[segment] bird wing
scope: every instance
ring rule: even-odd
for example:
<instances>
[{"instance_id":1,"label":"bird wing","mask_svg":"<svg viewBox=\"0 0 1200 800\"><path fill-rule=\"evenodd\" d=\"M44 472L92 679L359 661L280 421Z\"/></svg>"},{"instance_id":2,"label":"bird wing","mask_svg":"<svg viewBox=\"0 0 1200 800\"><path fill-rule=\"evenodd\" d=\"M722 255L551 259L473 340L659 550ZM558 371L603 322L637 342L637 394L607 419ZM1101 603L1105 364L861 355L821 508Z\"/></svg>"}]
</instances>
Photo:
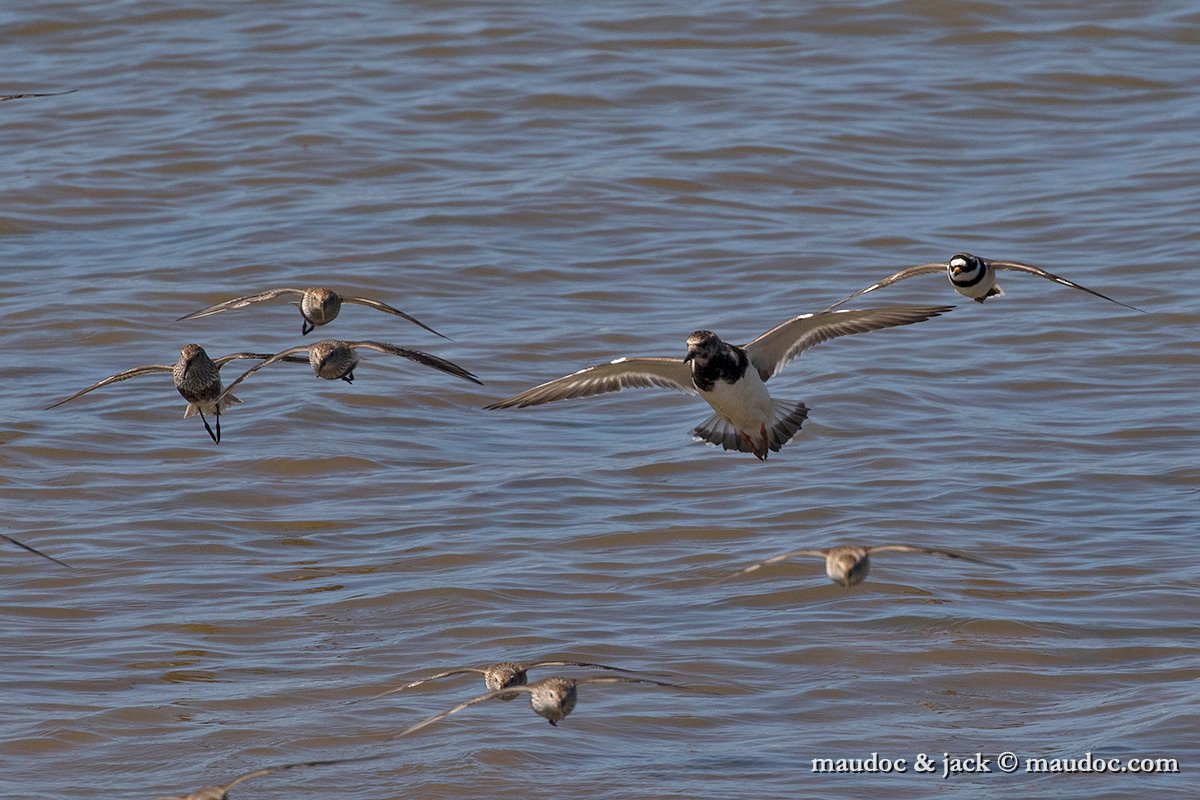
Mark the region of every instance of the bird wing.
<instances>
[{"instance_id":1,"label":"bird wing","mask_svg":"<svg viewBox=\"0 0 1200 800\"><path fill-rule=\"evenodd\" d=\"M270 766L249 772L239 776L223 787L224 791L227 792L242 782L274 773L301 767L323 766L354 762L368 761L381 757L376 755L350 758L317 760Z\"/></svg>"},{"instance_id":2,"label":"bird wing","mask_svg":"<svg viewBox=\"0 0 1200 800\"><path fill-rule=\"evenodd\" d=\"M826 309L826 311L831 311L864 294L880 289L907 278L919 275L946 271L948 267L947 262L938 262L919 265L903 269L843 299Z\"/></svg>"},{"instance_id":3,"label":"bird wing","mask_svg":"<svg viewBox=\"0 0 1200 800\"><path fill-rule=\"evenodd\" d=\"M406 736L435 723L471 706L503 696L507 697L515 692L530 692L529 686L513 686L500 690L488 692L465 701L450 709L428 718L391 737L393 739Z\"/></svg>"},{"instance_id":4,"label":"bird wing","mask_svg":"<svg viewBox=\"0 0 1200 800\"><path fill-rule=\"evenodd\" d=\"M29 552L40 556L69 569L75 569L68 564L60 560L42 552L24 543L4 534L0 534L0 538L13 544Z\"/></svg>"},{"instance_id":5,"label":"bird wing","mask_svg":"<svg viewBox=\"0 0 1200 800\"><path fill-rule=\"evenodd\" d=\"M672 683L642 678L632 678L617 676L600 676L596 677L588 677L584 678L570 679L575 685L608 683L606 684L619 683L640 683L682 689L689 689L690 687Z\"/></svg>"},{"instance_id":6,"label":"bird wing","mask_svg":"<svg viewBox=\"0 0 1200 800\"><path fill-rule=\"evenodd\" d=\"M206 316L228 310L241 308L254 303L270 300L282 295L290 293L304 295L304 289L288 288L278 288L251 295L244 296L225 301L191 313L177 319L176 321L182 321Z\"/></svg>"},{"instance_id":7,"label":"bird wing","mask_svg":"<svg viewBox=\"0 0 1200 800\"><path fill-rule=\"evenodd\" d=\"M175 365L144 365L127 370L108 377L64 399L47 406L45 410L52 409L99 388L145 374L160 372L172 372Z\"/></svg>"},{"instance_id":8,"label":"bird wing","mask_svg":"<svg viewBox=\"0 0 1200 800\"><path fill-rule=\"evenodd\" d=\"M1114 299L1098 292L1044 270L1038 267L1019 262L989 259L988 262L993 268L1019 271L1039 276L1065 286L1080 290L1130 309L1143 313L1147 313L1141 309Z\"/></svg>"},{"instance_id":9,"label":"bird wing","mask_svg":"<svg viewBox=\"0 0 1200 800\"><path fill-rule=\"evenodd\" d=\"M541 667L545 667L552 666L556 667L563 666L573 666L587 668L594 668L629 673L634 672L627 669L592 662L572 661L564 661L554 660L552 661L540 661L523 665L525 670Z\"/></svg>"},{"instance_id":10,"label":"bird wing","mask_svg":"<svg viewBox=\"0 0 1200 800\"><path fill-rule=\"evenodd\" d=\"M37 97L55 96L69 94L78 91L77 88L60 92L38 93L25 93L6 95L0 95L0 101Z\"/></svg>"},{"instance_id":11,"label":"bird wing","mask_svg":"<svg viewBox=\"0 0 1200 800\"><path fill-rule=\"evenodd\" d=\"M243 373L225 388L215 402L219 404L234 388L253 373L270 364L286 360L302 363L308 359L289 359L288 356L302 351L307 354L308 346L296 346L266 358Z\"/></svg>"},{"instance_id":12,"label":"bird wing","mask_svg":"<svg viewBox=\"0 0 1200 800\"><path fill-rule=\"evenodd\" d=\"M826 311L798 316L770 330L743 347L764 381L805 350L815 345L840 336L861 333L923 321L951 310L954 306L896 306L866 309Z\"/></svg>"},{"instance_id":13,"label":"bird wing","mask_svg":"<svg viewBox=\"0 0 1200 800\"><path fill-rule=\"evenodd\" d=\"M341 295L342 302L359 304L398 316L444 339L450 339L412 316L402 311L380 301L369 298Z\"/></svg>"},{"instance_id":14,"label":"bird wing","mask_svg":"<svg viewBox=\"0 0 1200 800\"><path fill-rule=\"evenodd\" d=\"M420 351L403 348L391 344L371 341L346 342L353 348L364 348L400 356L470 381L479 385L484 385L475 375L448 360Z\"/></svg>"},{"instance_id":15,"label":"bird wing","mask_svg":"<svg viewBox=\"0 0 1200 800\"><path fill-rule=\"evenodd\" d=\"M758 570L763 567L796 557L801 556L810 556L822 558L826 557L828 550L810 549L801 549L788 552L753 564L718 581L719 583L734 579Z\"/></svg>"},{"instance_id":16,"label":"bird wing","mask_svg":"<svg viewBox=\"0 0 1200 800\"><path fill-rule=\"evenodd\" d=\"M895 544L897 545L883 545L867 547L868 553L872 553L888 551L908 552L939 555L951 558L964 560L974 563L1011 569L1010 565L1000 563L973 556L957 551L945 549Z\"/></svg>"},{"instance_id":17,"label":"bird wing","mask_svg":"<svg viewBox=\"0 0 1200 800\"><path fill-rule=\"evenodd\" d=\"M372 700L418 686L428 682L451 676L470 673L483 674L486 672L484 669L469 667L449 670L425 677L406 684L383 692L367 698Z\"/></svg>"},{"instance_id":18,"label":"bird wing","mask_svg":"<svg viewBox=\"0 0 1200 800\"><path fill-rule=\"evenodd\" d=\"M665 388L692 394L699 394L692 381L690 368L682 359L663 357L642 357L638 358L620 358L608 363L590 367L540 385L485 407L489 409L532 406L567 399L590 396L632 388Z\"/></svg>"}]
</instances>

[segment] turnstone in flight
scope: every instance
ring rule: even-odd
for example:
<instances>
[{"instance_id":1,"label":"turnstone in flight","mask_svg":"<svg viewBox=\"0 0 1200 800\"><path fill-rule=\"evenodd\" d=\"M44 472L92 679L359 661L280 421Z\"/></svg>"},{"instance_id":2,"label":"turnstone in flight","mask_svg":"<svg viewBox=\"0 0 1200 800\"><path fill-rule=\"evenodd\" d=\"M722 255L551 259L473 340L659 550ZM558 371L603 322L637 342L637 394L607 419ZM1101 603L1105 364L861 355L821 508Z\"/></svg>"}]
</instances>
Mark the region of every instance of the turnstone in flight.
<instances>
[{"instance_id":1,"label":"turnstone in flight","mask_svg":"<svg viewBox=\"0 0 1200 800\"><path fill-rule=\"evenodd\" d=\"M591 662L550 660L527 663L502 662L480 667L466 667L448 670L431 675L375 695L370 699L375 699L409 689L434 680L457 675L474 673L482 675L487 689L492 692L516 686L528 685L527 671L536 667L564 666L602 669L629 673L630 670ZM502 700L511 700L517 697L516 692L498 696Z\"/></svg>"},{"instance_id":2,"label":"turnstone in flight","mask_svg":"<svg viewBox=\"0 0 1200 800\"><path fill-rule=\"evenodd\" d=\"M371 341L347 341L327 339L309 345L292 347L268 357L245 372L232 382L220 397L226 397L232 389L249 376L266 366L282 361L304 360L294 354L304 353L316 376L328 380L342 380L352 384L354 378L354 371L359 362L358 349L367 349L403 357L483 386L472 373L445 359L420 351L403 348L391 344Z\"/></svg>"},{"instance_id":3,"label":"turnstone in flight","mask_svg":"<svg viewBox=\"0 0 1200 800\"><path fill-rule=\"evenodd\" d=\"M399 738L411 734L473 705L495 699L499 699L510 693L523 692L530 694L530 705L533 711L544 718L553 726L570 714L576 704L578 686L589 684L640 683L688 690L686 686L640 678L608 677L595 677L572 679L554 676L539 680L531 684L512 687L482 694L412 726L392 738Z\"/></svg>"},{"instance_id":4,"label":"turnstone in flight","mask_svg":"<svg viewBox=\"0 0 1200 800\"><path fill-rule=\"evenodd\" d=\"M181 317L177 321L193 319L247 306L259 302L267 301L286 294L300 295L301 299L292 303L298 305L303 317L302 334L306 335L316 327L329 323L337 317L343 303L359 304L398 316L442 338L448 338L408 314L382 302L370 298L342 295L326 287L302 288L279 288L222 302Z\"/></svg>"},{"instance_id":5,"label":"turnstone in flight","mask_svg":"<svg viewBox=\"0 0 1200 800\"><path fill-rule=\"evenodd\" d=\"M835 337L919 322L952 310L953 306L898 306L881 308L822 312L798 316L776 327L743 346L730 345L709 330L694 331L688 338L685 358L657 357L622 358L566 375L485 407L491 409L529 406L632 388L659 387L700 395L716 412L692 431L695 438L732 450L752 453L763 461L771 451L779 451L799 430L809 411L803 403L772 399L764 383L804 350Z\"/></svg>"},{"instance_id":6,"label":"turnstone in flight","mask_svg":"<svg viewBox=\"0 0 1200 800\"><path fill-rule=\"evenodd\" d=\"M942 272L946 272L951 284L959 294L982 303L990 297L1003 295L1004 293L996 282L996 270L1004 269L1022 272L1042 277L1062 285L1080 290L1130 309L1141 312L1142 310L1051 273L1038 267L1014 261L994 260L959 252L947 261L920 265L901 270L868 287L857 292L831 306L828 310L836 309L855 298L913 276Z\"/></svg>"},{"instance_id":7,"label":"turnstone in flight","mask_svg":"<svg viewBox=\"0 0 1200 800\"><path fill-rule=\"evenodd\" d=\"M891 551L938 555L984 565L1009 568L1007 566L968 555L957 551L908 545L893 544L866 547L856 546L837 546L825 549L804 549L792 551L754 564L722 580L730 580L758 570L762 567L799 556L811 556L824 559L827 576L835 583L846 588L859 584L867 577L870 569L870 554Z\"/></svg>"},{"instance_id":8,"label":"turnstone in flight","mask_svg":"<svg viewBox=\"0 0 1200 800\"><path fill-rule=\"evenodd\" d=\"M223 390L219 369L234 359L258 359L271 358L269 354L241 352L231 354L212 360L200 345L192 343L184 347L177 362L172 365L146 365L133 368L108 377L64 399L47 406L47 410L54 408L101 387L145 374L164 372L171 373L175 387L188 404L184 414L185 418L199 414L209 435L216 444L221 440L220 416L225 409L242 401ZM205 417L206 411L215 415L215 433Z\"/></svg>"}]
</instances>

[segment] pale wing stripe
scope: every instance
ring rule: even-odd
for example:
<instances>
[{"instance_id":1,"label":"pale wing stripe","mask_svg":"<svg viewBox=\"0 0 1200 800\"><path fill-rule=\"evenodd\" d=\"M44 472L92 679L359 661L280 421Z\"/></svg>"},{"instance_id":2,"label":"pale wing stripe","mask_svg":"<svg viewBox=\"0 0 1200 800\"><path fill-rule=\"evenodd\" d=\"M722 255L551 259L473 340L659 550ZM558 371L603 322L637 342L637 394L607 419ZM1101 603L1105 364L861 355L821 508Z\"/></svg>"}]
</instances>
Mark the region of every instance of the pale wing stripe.
<instances>
[{"instance_id":1,"label":"pale wing stripe","mask_svg":"<svg viewBox=\"0 0 1200 800\"><path fill-rule=\"evenodd\" d=\"M996 260L987 260L988 264L994 268L1025 272L1025 273L1039 276L1068 287L1077 289L1122 306L1146 314L1144 310L1114 299L1101 293L1056 275L1038 267L1019 262Z\"/></svg>"},{"instance_id":2,"label":"pale wing stripe","mask_svg":"<svg viewBox=\"0 0 1200 800\"><path fill-rule=\"evenodd\" d=\"M691 381L690 368L682 360L662 357L619 359L610 363L594 366L540 385L486 407L492 409L529 406L617 391L628 388L663 388L693 394L698 393Z\"/></svg>"},{"instance_id":3,"label":"pale wing stripe","mask_svg":"<svg viewBox=\"0 0 1200 800\"><path fill-rule=\"evenodd\" d=\"M805 350L815 345L841 336L861 333L923 321L951 310L954 306L898 306L893 307L853 310L843 310L798 316L765 333L745 346L746 352L764 380L770 377Z\"/></svg>"},{"instance_id":4,"label":"pale wing stripe","mask_svg":"<svg viewBox=\"0 0 1200 800\"><path fill-rule=\"evenodd\" d=\"M206 316L229 310L242 308L257 302L266 301L288 293L298 294L302 296L305 294L304 290L292 288L279 288L252 295L244 296L221 302L178 318L176 321L182 321Z\"/></svg>"},{"instance_id":5,"label":"pale wing stripe","mask_svg":"<svg viewBox=\"0 0 1200 800\"><path fill-rule=\"evenodd\" d=\"M825 311L831 311L860 296L888 286L901 280L918 275L940 272L948 269L948 262L938 262L910 267L899 271L878 282L858 291L829 307Z\"/></svg>"}]
</instances>

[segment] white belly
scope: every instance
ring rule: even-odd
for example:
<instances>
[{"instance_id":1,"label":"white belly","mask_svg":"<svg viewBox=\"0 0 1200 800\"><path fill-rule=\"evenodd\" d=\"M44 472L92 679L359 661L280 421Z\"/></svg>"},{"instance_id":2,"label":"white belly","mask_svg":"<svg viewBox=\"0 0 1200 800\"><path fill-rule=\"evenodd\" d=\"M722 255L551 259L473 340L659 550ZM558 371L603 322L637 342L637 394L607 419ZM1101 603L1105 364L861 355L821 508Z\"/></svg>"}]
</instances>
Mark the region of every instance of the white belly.
<instances>
[{"instance_id":1,"label":"white belly","mask_svg":"<svg viewBox=\"0 0 1200 800\"><path fill-rule=\"evenodd\" d=\"M976 299L987 297L991 291L996 282L996 276L995 271L989 268L984 275L982 280L975 284L970 286L961 286L950 281L958 293L969 298Z\"/></svg>"},{"instance_id":2,"label":"white belly","mask_svg":"<svg viewBox=\"0 0 1200 800\"><path fill-rule=\"evenodd\" d=\"M771 428L771 398L765 385L760 378L756 369L751 366L744 377L734 385L718 380L710 392L703 392L702 396L716 412L733 424L738 430L757 435L763 425Z\"/></svg>"}]
</instances>

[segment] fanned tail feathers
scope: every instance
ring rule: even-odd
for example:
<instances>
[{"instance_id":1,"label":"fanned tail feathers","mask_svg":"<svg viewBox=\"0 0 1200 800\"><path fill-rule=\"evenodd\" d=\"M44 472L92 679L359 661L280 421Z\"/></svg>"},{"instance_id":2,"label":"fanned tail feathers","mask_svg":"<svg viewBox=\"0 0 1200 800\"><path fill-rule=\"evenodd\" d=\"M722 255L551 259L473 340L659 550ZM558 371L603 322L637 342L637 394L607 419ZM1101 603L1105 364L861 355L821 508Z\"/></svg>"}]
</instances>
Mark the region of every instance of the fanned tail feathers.
<instances>
[{"instance_id":1,"label":"fanned tail feathers","mask_svg":"<svg viewBox=\"0 0 1200 800\"><path fill-rule=\"evenodd\" d=\"M769 450L777 452L799 432L808 414L808 408L802 403L783 400L772 400L772 422L767 434L767 446ZM693 436L697 439L730 450L752 453L761 458L765 458L765 453L760 453L761 447L759 442L747 441L736 428L720 415L714 414L694 429Z\"/></svg>"}]
</instances>

